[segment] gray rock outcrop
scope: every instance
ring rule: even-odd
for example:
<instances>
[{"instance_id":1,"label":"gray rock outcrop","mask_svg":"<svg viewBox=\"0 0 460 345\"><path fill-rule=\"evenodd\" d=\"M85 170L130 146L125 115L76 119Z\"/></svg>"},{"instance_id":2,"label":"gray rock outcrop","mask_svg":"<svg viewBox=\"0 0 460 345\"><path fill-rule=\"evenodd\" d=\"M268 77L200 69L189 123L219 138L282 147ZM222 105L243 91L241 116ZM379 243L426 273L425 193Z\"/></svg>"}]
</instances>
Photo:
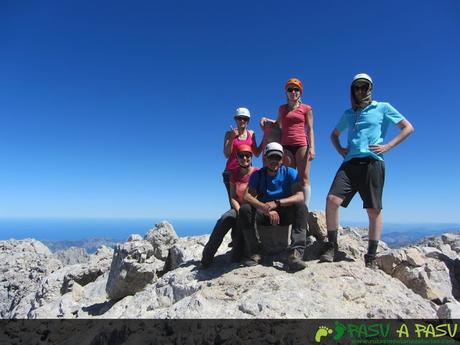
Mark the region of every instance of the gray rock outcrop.
<instances>
[{"instance_id":1,"label":"gray rock outcrop","mask_svg":"<svg viewBox=\"0 0 460 345\"><path fill-rule=\"evenodd\" d=\"M112 299L120 299L129 295L132 295L144 289L146 285L152 283L156 277L156 272L159 268L158 262L154 255L154 250L151 244L146 241L132 241L116 246L113 257L106 289L108 296Z\"/></svg>"},{"instance_id":2,"label":"gray rock outcrop","mask_svg":"<svg viewBox=\"0 0 460 345\"><path fill-rule=\"evenodd\" d=\"M75 264L88 262L89 258L88 254L84 248L76 247L71 247L65 250L56 251L54 254L58 260L59 260L65 265L71 265Z\"/></svg>"},{"instance_id":3,"label":"gray rock outcrop","mask_svg":"<svg viewBox=\"0 0 460 345\"><path fill-rule=\"evenodd\" d=\"M160 260L165 260L168 255L169 248L177 242L178 237L172 225L168 221L163 221L155 226L154 228L148 231L144 237L144 240L148 241L153 247L155 257Z\"/></svg>"},{"instance_id":4,"label":"gray rock outcrop","mask_svg":"<svg viewBox=\"0 0 460 345\"><path fill-rule=\"evenodd\" d=\"M314 212L309 212L308 217L309 234L313 236L318 239L322 239L327 237L327 233L326 220L325 213L321 211L312 211Z\"/></svg>"},{"instance_id":5,"label":"gray rock outcrop","mask_svg":"<svg viewBox=\"0 0 460 345\"><path fill-rule=\"evenodd\" d=\"M440 305L454 301L460 297L460 261L458 257L459 251L451 248L457 248L460 238L460 234L445 234L441 236L428 238L419 243L417 247L408 247L399 249L389 250L378 256L378 262L379 266L383 271L404 283L409 288L426 299L434 302Z\"/></svg>"},{"instance_id":6,"label":"gray rock outcrop","mask_svg":"<svg viewBox=\"0 0 460 345\"><path fill-rule=\"evenodd\" d=\"M111 264L113 253L113 249L103 246L90 256L87 263L64 266L41 279L35 291L31 293L19 303L13 311L15 318L35 318L58 317L65 317L62 308L69 305L69 298L75 302L74 304L78 305L79 299L78 297L89 284L97 280L99 276L103 275L108 272ZM106 294L104 289L103 299L106 300Z\"/></svg>"},{"instance_id":7,"label":"gray rock outcrop","mask_svg":"<svg viewBox=\"0 0 460 345\"><path fill-rule=\"evenodd\" d=\"M0 273L0 318L6 318L15 317L14 309L20 304L22 299L28 297L30 293L34 293L37 289L42 279L62 267L62 263L56 259L49 249L40 242L32 239L16 240L0 241Z\"/></svg>"},{"instance_id":8,"label":"gray rock outcrop","mask_svg":"<svg viewBox=\"0 0 460 345\"><path fill-rule=\"evenodd\" d=\"M20 272L19 281L26 288L16 294L4 295L11 303L1 305L2 318L189 318L193 319L208 318L407 318L459 318L460 304L455 294L460 261L456 249L457 237L450 235L430 239L432 246L424 245L391 250L383 243L379 249L379 269L374 270L364 267L363 256L367 249L367 231L357 228L344 228L339 231L339 244L342 255L340 262L318 263L316 254L308 258L306 269L295 273L286 272L283 255L267 256L263 265L244 267L231 261L228 234L219 249L212 265L206 270L200 268L201 254L209 236L176 238L173 228L162 223L143 237L131 236L128 242L118 245L114 251L103 246L84 263L63 266L38 241L4 241L0 258L1 269L17 287L14 274ZM26 260L16 253L18 247L30 252ZM314 245L324 243L313 239L306 251L311 252ZM162 261L155 256L155 247L162 258L167 247L167 254ZM47 268L38 273L38 266Z\"/></svg>"}]
</instances>

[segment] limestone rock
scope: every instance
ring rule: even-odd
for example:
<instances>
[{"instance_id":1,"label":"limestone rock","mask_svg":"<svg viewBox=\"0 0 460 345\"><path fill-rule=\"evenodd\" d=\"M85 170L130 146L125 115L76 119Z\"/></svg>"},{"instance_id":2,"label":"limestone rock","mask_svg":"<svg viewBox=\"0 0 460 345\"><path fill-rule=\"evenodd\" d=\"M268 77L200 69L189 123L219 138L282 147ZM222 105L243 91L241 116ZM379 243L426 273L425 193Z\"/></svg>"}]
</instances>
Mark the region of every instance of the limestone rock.
<instances>
[{"instance_id":1,"label":"limestone rock","mask_svg":"<svg viewBox=\"0 0 460 345\"><path fill-rule=\"evenodd\" d=\"M59 260L65 265L70 265L87 262L89 260L89 256L85 249L83 248L75 247L71 247L65 250L55 252L54 254L58 260Z\"/></svg>"},{"instance_id":2,"label":"limestone rock","mask_svg":"<svg viewBox=\"0 0 460 345\"><path fill-rule=\"evenodd\" d=\"M113 254L113 249L103 246L93 254L89 256L89 261L85 263L65 266L42 278L36 289L35 293L32 293L22 300L13 311L12 317L19 318L35 318L43 315L47 318L47 313L51 313L53 317L57 316L58 305L54 305L55 309L51 312L47 306L51 305L56 301L60 301L61 297L70 292L75 299L78 294L84 293L82 289L88 284L94 281L101 275L108 272Z\"/></svg>"},{"instance_id":3,"label":"limestone rock","mask_svg":"<svg viewBox=\"0 0 460 345\"><path fill-rule=\"evenodd\" d=\"M169 249L168 256L165 263L163 270L165 273L175 269L185 262L186 253L185 252L180 246L176 245L175 245Z\"/></svg>"},{"instance_id":4,"label":"limestone rock","mask_svg":"<svg viewBox=\"0 0 460 345\"><path fill-rule=\"evenodd\" d=\"M376 272L354 262L343 262L328 264L312 264L302 271L292 274L272 267L256 266L223 271L217 268L200 272L190 270L190 267L180 267L182 277L190 277L190 282L196 281L201 282L199 288L181 295L183 297L171 305L164 303L164 308L154 309L147 317L166 318L316 318L386 318L435 317L436 313L429 302L414 293L398 281L389 277L381 271ZM164 285L168 301L173 302L171 290ZM227 292L232 289L231 297Z\"/></svg>"},{"instance_id":5,"label":"limestone rock","mask_svg":"<svg viewBox=\"0 0 460 345\"><path fill-rule=\"evenodd\" d=\"M10 314L20 303L26 296L29 300L38 287L42 278L51 273L59 269L62 265L54 256L46 246L40 242L32 239L27 239L23 240L14 240L0 241L0 318L5 318L14 317L15 313Z\"/></svg>"},{"instance_id":6,"label":"limestone rock","mask_svg":"<svg viewBox=\"0 0 460 345\"><path fill-rule=\"evenodd\" d=\"M415 248L407 248L405 252L406 258L409 265L415 267L420 267L426 264L426 261L421 254L420 251Z\"/></svg>"},{"instance_id":7,"label":"limestone rock","mask_svg":"<svg viewBox=\"0 0 460 345\"><path fill-rule=\"evenodd\" d=\"M308 214L308 223L310 235L311 235L318 239L322 239L327 237L327 230L325 213L321 211L313 211Z\"/></svg>"},{"instance_id":8,"label":"limestone rock","mask_svg":"<svg viewBox=\"0 0 460 345\"><path fill-rule=\"evenodd\" d=\"M257 232L265 253L272 254L280 253L288 247L290 243L290 236L292 229L292 225L282 226L283 225L271 226L267 226L257 225Z\"/></svg>"},{"instance_id":9,"label":"limestone rock","mask_svg":"<svg viewBox=\"0 0 460 345\"><path fill-rule=\"evenodd\" d=\"M107 284L106 291L111 299L119 299L135 293L144 289L146 285L152 283L156 277L156 270L158 266L154 254L154 250L151 244L146 241L137 241L135 242L128 242L116 246L114 253Z\"/></svg>"},{"instance_id":10,"label":"limestone rock","mask_svg":"<svg viewBox=\"0 0 460 345\"><path fill-rule=\"evenodd\" d=\"M142 241L143 239L141 235L137 234L132 234L128 237L127 242Z\"/></svg>"},{"instance_id":11,"label":"limestone rock","mask_svg":"<svg viewBox=\"0 0 460 345\"><path fill-rule=\"evenodd\" d=\"M454 302L450 302L443 305L439 307L437 314L437 316L441 319L460 319L460 303L456 301Z\"/></svg>"},{"instance_id":12,"label":"limestone rock","mask_svg":"<svg viewBox=\"0 0 460 345\"><path fill-rule=\"evenodd\" d=\"M414 248L402 248L388 251L378 256L377 261L380 268L388 274L398 279L409 288L426 299L439 303L443 303L454 300L452 293L452 283L450 277L449 271L444 262L431 258L422 256L425 251Z\"/></svg>"},{"instance_id":13,"label":"limestone rock","mask_svg":"<svg viewBox=\"0 0 460 345\"><path fill-rule=\"evenodd\" d=\"M63 284L61 290L63 294L72 290L72 287L74 282L82 286L84 286L91 282L95 281L98 277L106 272L110 269L111 264L114 250L105 246L101 246L94 254L89 257L89 262L85 265L81 265L72 269L73 270L65 275Z\"/></svg>"},{"instance_id":14,"label":"limestone rock","mask_svg":"<svg viewBox=\"0 0 460 345\"><path fill-rule=\"evenodd\" d=\"M439 249L432 247L422 247L421 250L424 256L428 257L429 258L439 259L442 257L442 253Z\"/></svg>"},{"instance_id":15,"label":"limestone rock","mask_svg":"<svg viewBox=\"0 0 460 345\"><path fill-rule=\"evenodd\" d=\"M172 225L168 221L163 221L155 226L154 228L148 231L144 237L144 240L148 241L153 246L154 254L156 258L165 261L168 255L169 248L177 242L178 237Z\"/></svg>"},{"instance_id":16,"label":"limestone rock","mask_svg":"<svg viewBox=\"0 0 460 345\"><path fill-rule=\"evenodd\" d=\"M412 247L389 251L383 244L379 251L379 271L365 268L362 258L367 249L366 237L367 231L355 228L346 228L339 231L339 248L346 255L343 261L331 263L319 263L315 260L308 261L307 266L303 271L292 273L266 259L263 266L245 267L230 261L229 235L225 237L212 265L206 270L199 267L202 251L209 237L205 236L178 238L169 249L169 268L162 271L168 264L155 258L153 245L144 240L127 242L118 246L114 252L103 248L86 263L65 266L41 276L32 291L22 295L20 302L8 312L8 317L43 318L189 318L193 319L208 318L319 318L414 318L459 317L459 303L449 293L456 290L455 283L460 275L460 259L451 259L437 248L433 251ZM439 257L424 255L436 251L441 252ZM12 256L15 248L11 247L5 260ZM98 273L91 266L105 267Z\"/></svg>"},{"instance_id":17,"label":"limestone rock","mask_svg":"<svg viewBox=\"0 0 460 345\"><path fill-rule=\"evenodd\" d=\"M201 259L203 250L210 236L195 236L193 237L188 237L178 238L177 242L171 247L163 269L163 274L175 269L184 264L194 264L198 265ZM223 242L216 253L213 265L222 265L230 262L229 248L228 245L231 240L230 232L224 237Z\"/></svg>"},{"instance_id":18,"label":"limestone rock","mask_svg":"<svg viewBox=\"0 0 460 345\"><path fill-rule=\"evenodd\" d=\"M433 247L438 249L440 251L445 255L452 259L458 258L460 251L460 233L447 233L449 234L444 234L440 236L426 238L419 242L418 245L419 246Z\"/></svg>"}]
</instances>

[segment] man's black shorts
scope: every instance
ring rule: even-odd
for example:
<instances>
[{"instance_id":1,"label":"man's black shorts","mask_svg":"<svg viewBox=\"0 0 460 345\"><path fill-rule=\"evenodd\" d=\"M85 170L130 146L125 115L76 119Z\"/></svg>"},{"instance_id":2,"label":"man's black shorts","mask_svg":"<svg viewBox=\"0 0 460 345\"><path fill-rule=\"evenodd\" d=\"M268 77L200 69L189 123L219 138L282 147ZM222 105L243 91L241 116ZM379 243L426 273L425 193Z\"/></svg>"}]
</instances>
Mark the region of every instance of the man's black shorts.
<instances>
[{"instance_id":1,"label":"man's black shorts","mask_svg":"<svg viewBox=\"0 0 460 345\"><path fill-rule=\"evenodd\" d=\"M363 208L369 208L382 209L382 198L385 175L385 167L383 161L373 159L369 157L363 158L355 158L343 163L338 170L331 187L329 193L343 199L342 207L347 207L354 196L358 191L363 201Z\"/></svg>"}]
</instances>

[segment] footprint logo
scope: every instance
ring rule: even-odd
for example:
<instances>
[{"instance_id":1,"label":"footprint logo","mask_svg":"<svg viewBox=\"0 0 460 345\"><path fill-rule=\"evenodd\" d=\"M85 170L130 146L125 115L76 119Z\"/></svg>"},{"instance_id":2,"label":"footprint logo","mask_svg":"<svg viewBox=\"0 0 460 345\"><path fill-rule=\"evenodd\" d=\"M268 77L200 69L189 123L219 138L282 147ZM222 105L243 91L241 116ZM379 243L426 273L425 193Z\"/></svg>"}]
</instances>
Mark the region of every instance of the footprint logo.
<instances>
[{"instance_id":1,"label":"footprint logo","mask_svg":"<svg viewBox=\"0 0 460 345\"><path fill-rule=\"evenodd\" d=\"M333 332L333 330L325 326L319 326L319 327L315 335L315 341L318 343L320 343L322 338L326 336L331 335Z\"/></svg>"},{"instance_id":2,"label":"footprint logo","mask_svg":"<svg viewBox=\"0 0 460 345\"><path fill-rule=\"evenodd\" d=\"M333 338L334 340L339 341L343 336L345 332L346 328L346 326L338 321L335 321L335 333L336 333Z\"/></svg>"}]
</instances>

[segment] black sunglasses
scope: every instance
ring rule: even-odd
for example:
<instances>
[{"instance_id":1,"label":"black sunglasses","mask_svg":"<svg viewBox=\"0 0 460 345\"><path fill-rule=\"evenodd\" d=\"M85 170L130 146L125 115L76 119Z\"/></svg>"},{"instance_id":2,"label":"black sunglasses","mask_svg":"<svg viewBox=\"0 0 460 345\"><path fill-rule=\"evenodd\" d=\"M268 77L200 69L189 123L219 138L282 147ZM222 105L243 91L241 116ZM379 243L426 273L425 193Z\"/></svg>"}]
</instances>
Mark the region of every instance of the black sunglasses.
<instances>
[{"instance_id":1,"label":"black sunglasses","mask_svg":"<svg viewBox=\"0 0 460 345\"><path fill-rule=\"evenodd\" d=\"M358 86L353 86L353 89L356 90L360 90L367 91L369 87L368 85L362 85Z\"/></svg>"},{"instance_id":2,"label":"black sunglasses","mask_svg":"<svg viewBox=\"0 0 460 345\"><path fill-rule=\"evenodd\" d=\"M289 92L289 93L293 91L298 92L301 90L299 88L289 87L288 89L287 87L287 92Z\"/></svg>"},{"instance_id":3,"label":"black sunglasses","mask_svg":"<svg viewBox=\"0 0 460 345\"><path fill-rule=\"evenodd\" d=\"M267 158L270 160L280 161L282 158L281 156L273 154L273 155L268 156Z\"/></svg>"},{"instance_id":4,"label":"black sunglasses","mask_svg":"<svg viewBox=\"0 0 460 345\"><path fill-rule=\"evenodd\" d=\"M243 152L238 152L237 155L237 157L242 159L243 158L251 158L252 156L252 154L251 153Z\"/></svg>"},{"instance_id":5,"label":"black sunglasses","mask_svg":"<svg viewBox=\"0 0 460 345\"><path fill-rule=\"evenodd\" d=\"M246 117L235 117L236 120L242 120L247 121L250 120Z\"/></svg>"}]
</instances>

